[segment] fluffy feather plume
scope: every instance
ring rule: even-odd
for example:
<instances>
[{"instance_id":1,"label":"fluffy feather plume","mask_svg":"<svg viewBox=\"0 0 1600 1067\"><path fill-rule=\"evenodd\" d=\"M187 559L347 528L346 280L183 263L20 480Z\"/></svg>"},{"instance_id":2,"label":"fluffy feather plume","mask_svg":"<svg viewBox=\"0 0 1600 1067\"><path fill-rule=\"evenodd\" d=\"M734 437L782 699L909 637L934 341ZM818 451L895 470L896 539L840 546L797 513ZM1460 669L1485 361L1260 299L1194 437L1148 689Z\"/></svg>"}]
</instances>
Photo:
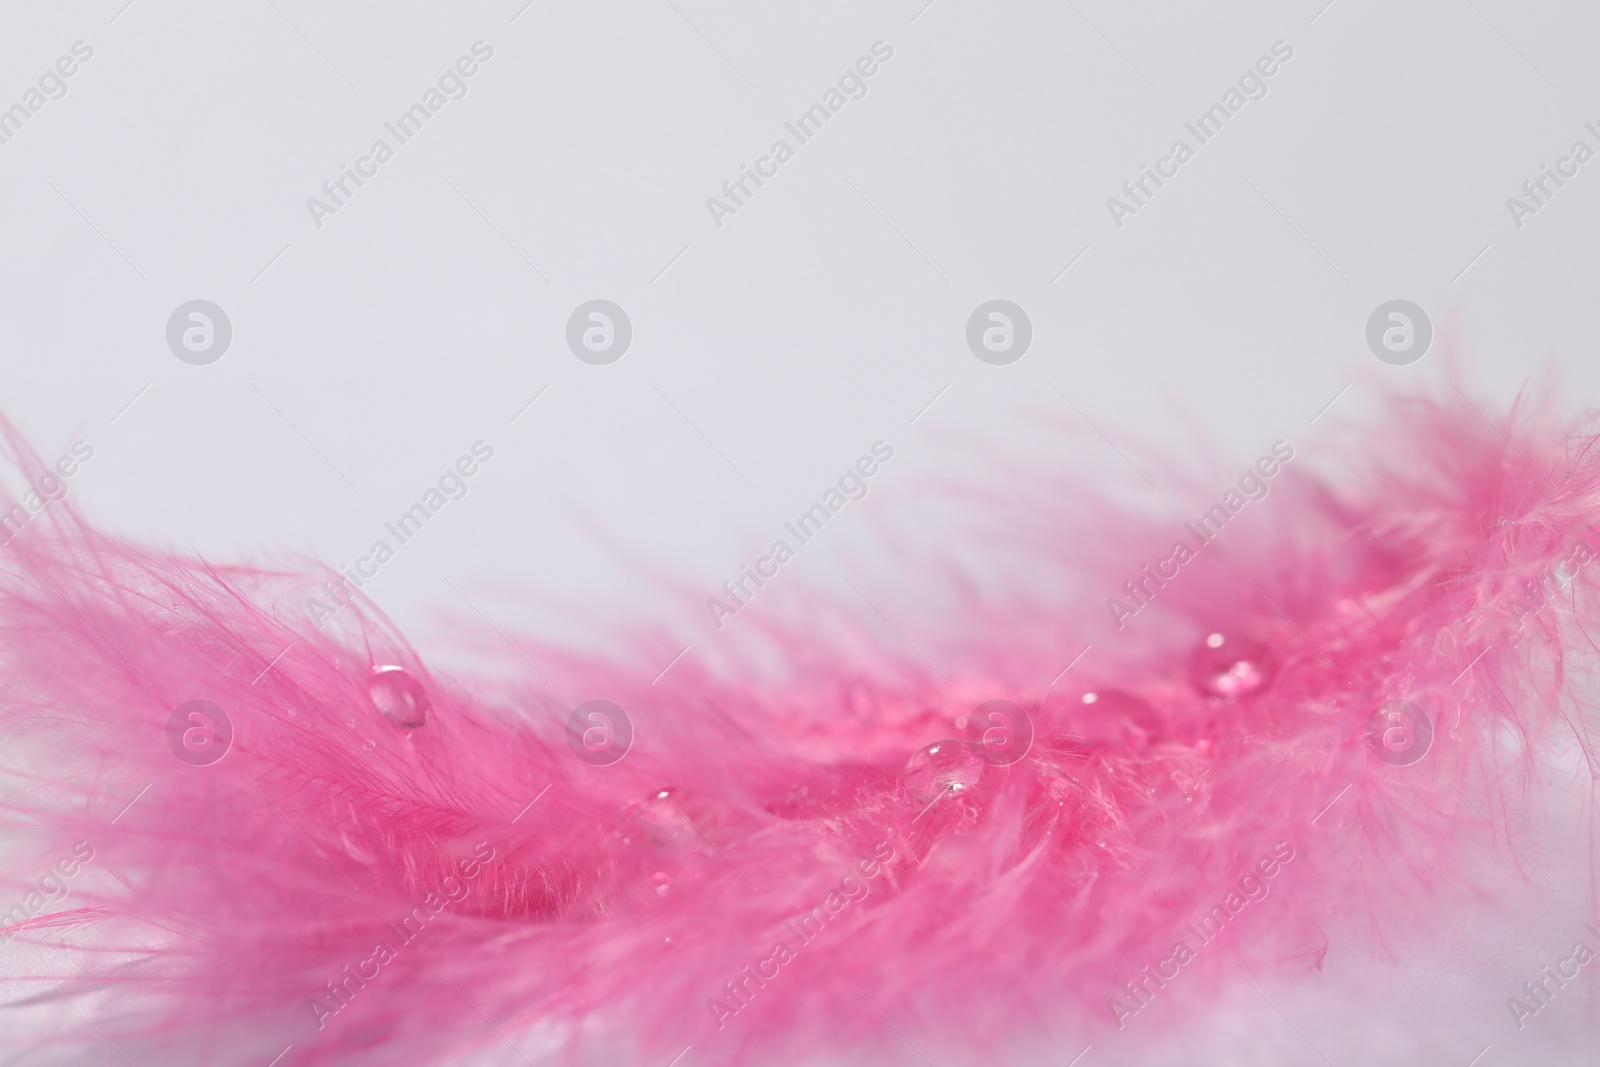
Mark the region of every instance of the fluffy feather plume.
<instances>
[{"instance_id":1,"label":"fluffy feather plume","mask_svg":"<svg viewBox=\"0 0 1600 1067\"><path fill-rule=\"evenodd\" d=\"M542 646L529 657L632 712L635 741L624 759L602 766L539 681L492 685L434 674L372 606L356 598L326 633L304 621L303 588L327 576L228 566L136 548L95 530L65 500L52 502L0 551L0 709L12 794L0 816L22 846L9 860L6 971L14 996L59 1023L56 1053L105 1062L105 1039L134 1062L267 1063L401 1064L461 1063L470 1057L666 1064L688 1046L696 1062L789 1062L850 1050L875 1062L989 1062L1034 1034L1094 1035L1123 1025L1175 983L1198 995L1249 969L1317 967L1328 921L1384 924L1471 891L1461 872L1488 856L1507 863L1542 760L1573 752L1595 767L1594 720L1574 699L1592 665L1600 462L1589 434L1556 430L1543 410L1491 423L1467 403L1407 400L1390 424L1412 428L1333 489L1297 466L1274 475L1275 505L1202 545L1179 521L1095 514L1086 539L1063 537L1082 517L1041 509L1012 525L1016 548L1041 568L1077 570L1086 595L1067 606L967 592L955 616L970 625L961 675L944 680L904 646L876 651L877 673L845 668L811 625L767 623L772 644L804 671L787 681L684 662L656 687L612 662ZM1116 638L1039 691L1105 624L1104 596L1153 556L1163 557ZM30 480L44 468L13 433L11 459Z\"/></svg>"}]
</instances>

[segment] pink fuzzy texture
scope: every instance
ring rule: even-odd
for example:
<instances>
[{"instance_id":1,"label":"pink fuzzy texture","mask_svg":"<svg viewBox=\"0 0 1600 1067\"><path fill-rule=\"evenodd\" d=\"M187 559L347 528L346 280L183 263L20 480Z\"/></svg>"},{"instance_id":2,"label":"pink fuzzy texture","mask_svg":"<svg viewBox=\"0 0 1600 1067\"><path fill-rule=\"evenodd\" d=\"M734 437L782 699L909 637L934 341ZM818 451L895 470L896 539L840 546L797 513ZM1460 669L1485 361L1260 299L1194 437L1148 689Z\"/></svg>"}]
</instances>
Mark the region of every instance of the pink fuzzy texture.
<instances>
[{"instance_id":1,"label":"pink fuzzy texture","mask_svg":"<svg viewBox=\"0 0 1600 1067\"><path fill-rule=\"evenodd\" d=\"M1593 660L1594 566L1545 586L1543 607L1525 589L1594 534L1600 466L1591 437L1554 428L1543 410L1492 423L1463 402L1399 401L1382 448L1336 492L1295 464L1273 483L1279 499L1208 546L1110 646L1103 599L1169 545L1184 521L1041 507L1010 523L1012 550L1038 573L1075 572L1083 594L1065 601L966 585L952 611L948 661L968 665L946 682L901 643L874 650L875 671L849 667L815 621L764 624L792 673L678 665L655 687L632 665L523 641L528 659L633 712L637 742L620 764L587 766L566 745L567 713L538 680L496 686L433 674L370 603L353 606L324 634L305 621L302 587L322 579L145 551L98 532L61 500L0 551L0 709L16 796L1 810L8 832L32 834L42 863L87 840L95 856L65 907L9 926L16 940L67 945L45 973L134 1062L264 1063L291 1044L281 1064L455 1064L517 1044L531 1061L661 1063L786 1062L843 1054L874 1062L996 1063L1037 1034L1093 1038L1117 1027L1129 985L1186 939L1196 951L1173 981L1197 996L1253 969L1309 970L1320 963L1326 920L1366 916L1373 933L1472 891L1464 872L1487 855L1507 863L1542 746L1574 737L1594 767L1593 724L1572 709L1569 675ZM902 773L908 758L990 699L1012 699L1030 714L1038 738L1026 757L930 804L911 796ZM1266 642L1278 666L1265 690L1235 701L1200 696L1185 673L1189 654L1212 631ZM166 747L172 709L199 697L226 708L237 732L230 753L211 767L184 766ZM1375 708L1401 696L1428 709L1436 734L1426 759L1404 768L1373 759L1365 732ZM370 669L392 663L415 673L432 699L428 723L406 732L381 716L366 693ZM1079 695L1104 688L1136 692L1156 710L1139 731L1097 718ZM1214 947L1186 932L1251 874L1271 891L1244 904ZM325 985L366 964L382 940L394 955L334 1013ZM828 923L804 943L789 923L821 906ZM421 905L429 918L408 944L392 926ZM1101 645L1042 695L1048 680L1090 640ZM38 460L12 435L16 461L30 475ZM19 862L13 900L39 872ZM1049 499L1083 493L1057 474Z\"/></svg>"}]
</instances>

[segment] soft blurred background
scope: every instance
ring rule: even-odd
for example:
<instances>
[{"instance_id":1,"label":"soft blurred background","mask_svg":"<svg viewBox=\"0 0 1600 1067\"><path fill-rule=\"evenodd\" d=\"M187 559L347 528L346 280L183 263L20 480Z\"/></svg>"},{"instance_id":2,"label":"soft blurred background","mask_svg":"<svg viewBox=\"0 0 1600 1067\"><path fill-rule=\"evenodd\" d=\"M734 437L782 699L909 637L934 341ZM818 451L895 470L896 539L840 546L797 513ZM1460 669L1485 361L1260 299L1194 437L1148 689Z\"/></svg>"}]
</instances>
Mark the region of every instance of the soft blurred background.
<instances>
[{"instance_id":1,"label":"soft blurred background","mask_svg":"<svg viewBox=\"0 0 1600 1067\"><path fill-rule=\"evenodd\" d=\"M1569 412L1600 395L1592 342L1600 161L1560 164L1580 139L1600 152L1600 81L1592 56L1600 10L1573 2L1111 4L926 1L742 5L708 0L312 4L306 0L33 2L0 8L0 381L0 407L50 460L81 439L94 449L70 489L93 519L136 540L231 560L314 559L351 566L478 441L494 455L366 587L427 654L451 658L512 632L603 643L587 613L667 634L660 659L631 665L646 679L667 668L675 647L715 660L739 634L713 626L704 604L879 439L895 456L781 580L851 597L837 561L869 543L875 523L907 524L928 484L948 476L1001 479L995 456L1081 469L1101 489L1196 514L1278 438L1295 442L1298 464L1337 466L1339 430L1366 418L1382 441L1381 399L1392 390L1460 388L1492 416L1526 388L1555 387ZM1381 960L1330 957L1323 987L1261 992L1170 1048L1090 1049L1082 1064L1134 1062L1447 1063L1576 1063L1594 1047L1595 977L1519 1034L1502 1003L1593 915L1535 885L1450 943L1428 941ZM1381 362L1367 344L1368 316L1394 299L1413 301L1432 323L1431 348L1408 366ZM1021 359L995 366L968 348L968 316L995 298L1022 308L1033 336ZM597 298L624 310L633 336L621 359L597 366L568 348L568 317ZM227 351L174 354L167 321L191 300L211 301L232 326ZM1106 203L1182 138L1197 150L1134 214L1115 221ZM873 75L804 145L787 128L876 49ZM915 615L891 593L924 580L888 553L868 580L880 612L917 636ZM706 206L782 138L795 152L730 215ZM1254 68L1274 71L1205 145L1186 129ZM383 139L394 153L329 213L307 207ZM1506 204L1549 166L1577 170L1520 220ZM426 125L404 144L386 126L440 87ZM1215 481L1174 482L1174 455L1213 464ZM928 525L922 542L961 559L964 545ZM1066 1064L1080 1048L1050 1047L1037 1062Z\"/></svg>"}]
</instances>

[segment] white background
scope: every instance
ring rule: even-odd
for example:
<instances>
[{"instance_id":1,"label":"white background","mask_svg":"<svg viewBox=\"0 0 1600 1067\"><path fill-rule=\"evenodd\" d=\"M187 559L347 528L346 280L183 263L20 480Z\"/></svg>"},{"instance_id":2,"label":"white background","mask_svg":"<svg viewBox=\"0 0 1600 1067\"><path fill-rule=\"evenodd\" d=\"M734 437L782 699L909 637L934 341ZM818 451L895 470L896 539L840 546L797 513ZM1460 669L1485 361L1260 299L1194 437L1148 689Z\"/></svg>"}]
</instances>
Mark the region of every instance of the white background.
<instances>
[{"instance_id":1,"label":"white background","mask_svg":"<svg viewBox=\"0 0 1600 1067\"><path fill-rule=\"evenodd\" d=\"M1600 379L1591 346L1600 161L1589 164L1519 229L1505 201L1600 121L1599 10L1574 2L1110 4L897 2L738 5L707 0L419 4L105 2L8 4L0 14L0 107L11 105L79 39L95 54L0 152L0 406L50 458L82 436L96 449L71 491L95 521L141 542L235 560L352 562L477 439L496 456L367 589L430 653L449 644L499 640L444 581L448 578L501 629L570 637L572 606L670 634L648 678L685 644L712 655L720 638L702 604L879 438L897 457L785 579L842 591L834 554L965 456L1009 450L1142 483L1170 451L1206 441L1226 476L1284 437L1317 464L1317 434L1371 413L1390 388L1459 386L1492 413L1531 381L1560 381L1573 409L1594 399ZM1105 200L1160 154L1278 40L1294 57L1136 216L1115 227ZM315 225L305 202L367 147L479 39L494 57L338 214ZM705 200L758 156L880 39L894 57L737 215L714 225ZM1414 367L1380 364L1363 339L1368 313L1396 296L1419 302L1434 321L1434 349ZM1020 303L1034 324L1032 349L1008 368L979 363L963 339L969 313L995 296ZM613 366L586 366L565 347L567 315L597 296L621 304L633 321L633 347ZM194 297L216 301L233 321L232 348L209 367L180 363L164 341L167 316ZM1169 483L1183 512L1228 484L1192 494ZM1280 1032L1285 1063L1307 1051L1266 1014ZM1459 1037L1463 1064L1489 1038ZM1501 1011L1487 993L1464 1012Z\"/></svg>"}]
</instances>

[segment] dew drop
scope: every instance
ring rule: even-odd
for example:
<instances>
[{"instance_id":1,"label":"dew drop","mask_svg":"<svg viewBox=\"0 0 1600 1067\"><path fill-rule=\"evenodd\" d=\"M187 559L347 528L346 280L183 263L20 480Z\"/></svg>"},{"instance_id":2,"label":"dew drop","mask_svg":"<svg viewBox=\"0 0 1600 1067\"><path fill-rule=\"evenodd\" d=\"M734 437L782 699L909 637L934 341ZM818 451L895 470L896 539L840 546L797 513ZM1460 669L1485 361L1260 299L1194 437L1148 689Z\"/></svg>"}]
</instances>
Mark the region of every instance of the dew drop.
<instances>
[{"instance_id":1,"label":"dew drop","mask_svg":"<svg viewBox=\"0 0 1600 1067\"><path fill-rule=\"evenodd\" d=\"M1247 638L1229 637L1220 633L1212 633L1192 654L1189 665L1190 681L1201 694L1232 699L1248 696L1259 691L1271 681L1276 669L1276 661L1269 647L1263 643Z\"/></svg>"},{"instance_id":2,"label":"dew drop","mask_svg":"<svg viewBox=\"0 0 1600 1067\"><path fill-rule=\"evenodd\" d=\"M363 750L370 752L374 750L376 746L375 742L371 739L366 739L362 746Z\"/></svg>"},{"instance_id":3,"label":"dew drop","mask_svg":"<svg viewBox=\"0 0 1600 1067\"><path fill-rule=\"evenodd\" d=\"M656 893L662 897L670 896L674 889L669 875L665 872L658 871L651 875L650 881Z\"/></svg>"},{"instance_id":4,"label":"dew drop","mask_svg":"<svg viewBox=\"0 0 1600 1067\"><path fill-rule=\"evenodd\" d=\"M679 805L679 801L684 799L682 791L676 788L660 788L650 792L644 801L635 807L639 818L649 832L654 844L663 845L673 839L690 839L697 836L694 826Z\"/></svg>"},{"instance_id":5,"label":"dew drop","mask_svg":"<svg viewBox=\"0 0 1600 1067\"><path fill-rule=\"evenodd\" d=\"M380 666L373 669L369 681L369 694L375 706L394 724L408 730L420 727L428 720L430 704L426 691L418 679L408 671L398 666Z\"/></svg>"},{"instance_id":6,"label":"dew drop","mask_svg":"<svg viewBox=\"0 0 1600 1067\"><path fill-rule=\"evenodd\" d=\"M978 782L985 764L972 750L968 742L957 740L941 740L928 745L919 750L908 759L903 774L905 783L912 796L922 801L930 801L947 793L956 794L968 791Z\"/></svg>"}]
</instances>

